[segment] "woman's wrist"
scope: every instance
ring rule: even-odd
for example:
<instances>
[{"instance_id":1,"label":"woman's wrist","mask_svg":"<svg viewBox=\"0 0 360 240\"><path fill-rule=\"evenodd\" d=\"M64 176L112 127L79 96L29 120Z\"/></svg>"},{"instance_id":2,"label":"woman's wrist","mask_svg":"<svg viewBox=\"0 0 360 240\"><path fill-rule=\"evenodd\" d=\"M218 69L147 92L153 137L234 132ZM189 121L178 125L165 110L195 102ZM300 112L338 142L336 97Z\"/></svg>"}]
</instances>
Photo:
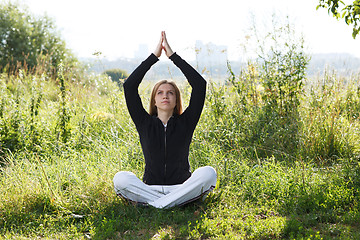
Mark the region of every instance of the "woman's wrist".
<instances>
[{"instance_id":1,"label":"woman's wrist","mask_svg":"<svg viewBox=\"0 0 360 240\"><path fill-rule=\"evenodd\" d=\"M169 50L166 52L169 59L174 53L170 48L170 52Z\"/></svg>"},{"instance_id":2,"label":"woman's wrist","mask_svg":"<svg viewBox=\"0 0 360 240\"><path fill-rule=\"evenodd\" d=\"M175 53L176 52L171 52L171 55L170 53L169 58L171 58Z\"/></svg>"}]
</instances>

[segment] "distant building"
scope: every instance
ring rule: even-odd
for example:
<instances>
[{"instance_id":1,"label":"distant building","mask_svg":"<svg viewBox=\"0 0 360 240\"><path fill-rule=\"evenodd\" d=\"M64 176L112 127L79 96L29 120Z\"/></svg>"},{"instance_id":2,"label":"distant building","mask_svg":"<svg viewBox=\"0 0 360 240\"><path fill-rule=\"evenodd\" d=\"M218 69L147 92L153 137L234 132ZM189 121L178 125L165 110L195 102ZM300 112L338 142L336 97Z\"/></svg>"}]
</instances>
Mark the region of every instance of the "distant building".
<instances>
[{"instance_id":1,"label":"distant building","mask_svg":"<svg viewBox=\"0 0 360 240\"><path fill-rule=\"evenodd\" d=\"M134 54L135 59L145 59L147 58L149 54L148 45L144 44L140 44Z\"/></svg>"},{"instance_id":2,"label":"distant building","mask_svg":"<svg viewBox=\"0 0 360 240\"><path fill-rule=\"evenodd\" d=\"M227 62L228 58L227 53L227 46L221 45L216 45L212 43L203 44L203 42L198 40L195 45L196 57L197 68L202 74L207 75L214 78L219 78L225 76L227 73Z\"/></svg>"}]
</instances>

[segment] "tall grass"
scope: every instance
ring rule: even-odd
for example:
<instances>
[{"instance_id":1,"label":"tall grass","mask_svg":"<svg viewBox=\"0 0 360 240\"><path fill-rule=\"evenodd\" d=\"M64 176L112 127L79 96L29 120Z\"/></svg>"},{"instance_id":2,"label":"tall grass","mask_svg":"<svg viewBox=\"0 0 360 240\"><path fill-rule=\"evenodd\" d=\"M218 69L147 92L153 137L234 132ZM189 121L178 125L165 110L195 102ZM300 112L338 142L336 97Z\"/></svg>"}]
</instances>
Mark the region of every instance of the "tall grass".
<instances>
[{"instance_id":1,"label":"tall grass","mask_svg":"<svg viewBox=\"0 0 360 240\"><path fill-rule=\"evenodd\" d=\"M189 158L192 169L207 165L215 166L218 174L217 189L203 202L196 202L185 207L163 210L133 206L117 197L112 186L112 178L118 170L129 170L141 178L144 168L143 157L136 130L127 111L122 89L105 76L78 74L71 72L64 66L57 79L51 79L41 70L36 75L21 69L16 76L4 74L0 75L0 200L0 239L33 239L38 238L61 239L243 239L356 239L360 237L359 189L360 185L359 140L359 74L344 78L329 70L321 77L307 79L304 71L308 60L301 45L292 44L282 51L264 52L261 61L250 61L240 73L234 73L229 65L229 78L219 84L209 80L206 103L194 135ZM148 95L152 84L147 78L141 85L142 95ZM189 85L181 85L186 104L189 99ZM144 106L149 101L144 97Z\"/></svg>"},{"instance_id":2,"label":"tall grass","mask_svg":"<svg viewBox=\"0 0 360 240\"><path fill-rule=\"evenodd\" d=\"M360 166L358 159L358 75L345 79L329 71L325 76L305 82L304 89L298 96L297 117L288 119L296 122L296 136L276 137L277 143L269 144L275 137L261 134L275 134L268 129L275 116L266 117L266 103L262 95L266 92L253 73L259 67L252 63L238 75L232 74L226 84L219 85L210 81L208 85L207 101L193 140L190 155L192 169L205 165L213 165L218 173L218 186L204 203L197 202L186 207L169 210L144 209L129 205L115 195L112 185L113 175L120 170L129 170L142 177L144 163L138 137L126 109L123 93L115 84L105 77L90 75L84 80L74 81L65 77L63 82L49 80L43 75L22 74L16 77L1 76L1 138L2 160L0 188L0 231L3 238L39 238L74 239L90 237L96 239L122 238L201 239L244 238L248 239L355 238L360 237L360 231L356 223L360 220L359 207ZM60 137L59 123L63 113L64 106L68 121L66 127L68 134L66 141ZM151 84L144 82L142 91L146 94ZM284 143L296 139L284 152ZM280 129L291 122L270 128ZM188 98L188 88L184 87L184 96Z\"/></svg>"}]
</instances>

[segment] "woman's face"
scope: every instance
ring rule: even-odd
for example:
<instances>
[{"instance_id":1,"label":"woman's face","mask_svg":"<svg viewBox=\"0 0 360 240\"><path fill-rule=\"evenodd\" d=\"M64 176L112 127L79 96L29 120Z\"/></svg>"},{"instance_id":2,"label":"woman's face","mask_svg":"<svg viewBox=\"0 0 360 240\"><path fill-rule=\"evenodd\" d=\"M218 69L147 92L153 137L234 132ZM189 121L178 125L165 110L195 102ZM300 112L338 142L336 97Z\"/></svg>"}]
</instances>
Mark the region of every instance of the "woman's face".
<instances>
[{"instance_id":1,"label":"woman's face","mask_svg":"<svg viewBox=\"0 0 360 240\"><path fill-rule=\"evenodd\" d=\"M159 113L159 109L161 111L172 112L174 109L176 105L176 95L174 87L170 84L166 83L160 85L155 94L155 105L157 108Z\"/></svg>"}]
</instances>

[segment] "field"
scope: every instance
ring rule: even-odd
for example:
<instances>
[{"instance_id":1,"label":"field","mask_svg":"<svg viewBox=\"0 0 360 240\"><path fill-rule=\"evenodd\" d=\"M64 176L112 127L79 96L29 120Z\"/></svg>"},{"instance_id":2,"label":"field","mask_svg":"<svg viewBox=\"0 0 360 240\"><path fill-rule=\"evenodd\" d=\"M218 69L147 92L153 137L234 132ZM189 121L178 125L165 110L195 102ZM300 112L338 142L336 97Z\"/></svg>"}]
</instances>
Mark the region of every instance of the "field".
<instances>
[{"instance_id":1,"label":"field","mask_svg":"<svg viewBox=\"0 0 360 240\"><path fill-rule=\"evenodd\" d=\"M217 187L204 202L195 202L184 207L165 210L135 206L121 200L114 193L112 179L117 171L128 170L141 177L144 167L143 157L136 131L126 109L122 88L104 76L71 73L66 71L55 80L42 73L35 74L22 70L13 75L2 74L0 81L0 134L1 139L0 212L0 238L5 239L360 239L360 207L359 120L360 98L358 73L343 78L330 71L321 76L308 79L296 71L288 75L261 69L258 65L250 64L241 73L235 74L230 71L229 78L219 84L208 79L207 98L203 112L193 138L190 155L192 169L209 164L217 169L218 177ZM147 96L154 82L146 80L141 85L144 106L148 106ZM185 106L189 98L190 88L185 81L180 81Z\"/></svg>"}]
</instances>

